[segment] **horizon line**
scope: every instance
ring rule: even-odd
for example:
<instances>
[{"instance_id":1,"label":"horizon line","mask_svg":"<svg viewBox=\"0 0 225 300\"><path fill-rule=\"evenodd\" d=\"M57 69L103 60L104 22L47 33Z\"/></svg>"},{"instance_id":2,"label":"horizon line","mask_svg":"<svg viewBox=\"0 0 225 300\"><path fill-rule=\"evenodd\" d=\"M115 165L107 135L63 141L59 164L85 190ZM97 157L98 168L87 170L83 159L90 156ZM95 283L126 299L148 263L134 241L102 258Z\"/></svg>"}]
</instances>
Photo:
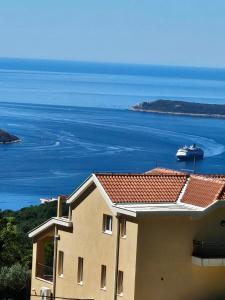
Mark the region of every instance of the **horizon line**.
<instances>
[{"instance_id":1,"label":"horizon line","mask_svg":"<svg viewBox=\"0 0 225 300\"><path fill-rule=\"evenodd\" d=\"M101 61L81 60L70 59L58 58L49 58L19 57L14 57L0 56L0 60L9 60L30 61L43 61L54 62L75 63L91 64L108 65L113 65L117 66L121 65L126 66L155 67L169 68L190 69L205 69L210 70L208 69L219 70L225 70L225 66L217 67L219 66L206 66L198 65L200 66L186 65L165 64L144 63L130 62Z\"/></svg>"}]
</instances>

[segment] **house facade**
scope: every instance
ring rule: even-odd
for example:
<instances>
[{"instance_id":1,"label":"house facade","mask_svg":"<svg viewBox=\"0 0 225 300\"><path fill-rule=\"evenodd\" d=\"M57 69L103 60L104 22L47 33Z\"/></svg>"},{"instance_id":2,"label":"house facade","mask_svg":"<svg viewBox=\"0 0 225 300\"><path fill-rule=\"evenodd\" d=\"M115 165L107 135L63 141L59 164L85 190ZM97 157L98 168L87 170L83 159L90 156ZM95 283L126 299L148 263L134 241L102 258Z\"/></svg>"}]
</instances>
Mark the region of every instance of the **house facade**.
<instances>
[{"instance_id":1,"label":"house facade","mask_svg":"<svg viewBox=\"0 0 225 300\"><path fill-rule=\"evenodd\" d=\"M207 175L209 176L191 175L164 169L155 169L144 174L92 174L68 199L58 198L58 215L31 231L29 235L33 240L33 255L31 293L31 300L37 299L39 295L48 295L56 299L96 299L153 300L225 299L225 176ZM66 218L61 215L61 205L64 200L69 207L69 213ZM48 248L53 251L49 256Z\"/></svg>"}]
</instances>

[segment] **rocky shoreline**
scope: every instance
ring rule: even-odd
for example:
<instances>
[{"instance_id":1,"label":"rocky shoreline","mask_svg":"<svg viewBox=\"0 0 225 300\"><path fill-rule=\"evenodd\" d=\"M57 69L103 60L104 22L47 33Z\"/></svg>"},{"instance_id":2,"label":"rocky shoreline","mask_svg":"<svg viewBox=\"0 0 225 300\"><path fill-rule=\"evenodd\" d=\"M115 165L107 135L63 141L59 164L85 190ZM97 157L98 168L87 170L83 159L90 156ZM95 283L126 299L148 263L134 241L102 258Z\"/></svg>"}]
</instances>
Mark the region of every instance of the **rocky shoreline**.
<instances>
[{"instance_id":1,"label":"rocky shoreline","mask_svg":"<svg viewBox=\"0 0 225 300\"><path fill-rule=\"evenodd\" d=\"M165 114L185 116L195 117L214 118L218 118L225 119L225 105L219 104L211 104L197 103L181 101L165 100L157 100L149 102L145 101L131 107L129 110L134 111L152 113Z\"/></svg>"},{"instance_id":2,"label":"rocky shoreline","mask_svg":"<svg viewBox=\"0 0 225 300\"><path fill-rule=\"evenodd\" d=\"M147 110L135 108L132 107L128 109L131 111L142 112L150 113L165 114L173 115L184 116L197 117L210 118L214 118L225 119L225 115L203 114L190 113L172 112L167 112L155 110Z\"/></svg>"},{"instance_id":3,"label":"rocky shoreline","mask_svg":"<svg viewBox=\"0 0 225 300\"><path fill-rule=\"evenodd\" d=\"M21 139L20 138L5 131L0 129L0 144L6 144L17 143L21 142Z\"/></svg>"}]
</instances>

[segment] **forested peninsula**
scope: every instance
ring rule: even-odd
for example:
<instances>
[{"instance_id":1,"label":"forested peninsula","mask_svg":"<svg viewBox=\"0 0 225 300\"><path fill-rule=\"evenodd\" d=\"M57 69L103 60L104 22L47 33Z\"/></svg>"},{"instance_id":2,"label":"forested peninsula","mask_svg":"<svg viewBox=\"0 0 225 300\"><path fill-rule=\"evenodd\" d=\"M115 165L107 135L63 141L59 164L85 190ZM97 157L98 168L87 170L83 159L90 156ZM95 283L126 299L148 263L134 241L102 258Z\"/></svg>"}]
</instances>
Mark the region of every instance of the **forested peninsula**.
<instances>
[{"instance_id":1,"label":"forested peninsula","mask_svg":"<svg viewBox=\"0 0 225 300\"><path fill-rule=\"evenodd\" d=\"M0 144L16 143L21 141L20 138L5 131L1 129L0 130Z\"/></svg>"},{"instance_id":2,"label":"forested peninsula","mask_svg":"<svg viewBox=\"0 0 225 300\"><path fill-rule=\"evenodd\" d=\"M202 117L225 118L225 105L221 104L210 104L198 103L182 101L167 100L159 99L161 100L149 101L145 101L135 105L131 107L131 110L136 111L148 112L155 113L171 114L178 115L184 115Z\"/></svg>"}]
</instances>

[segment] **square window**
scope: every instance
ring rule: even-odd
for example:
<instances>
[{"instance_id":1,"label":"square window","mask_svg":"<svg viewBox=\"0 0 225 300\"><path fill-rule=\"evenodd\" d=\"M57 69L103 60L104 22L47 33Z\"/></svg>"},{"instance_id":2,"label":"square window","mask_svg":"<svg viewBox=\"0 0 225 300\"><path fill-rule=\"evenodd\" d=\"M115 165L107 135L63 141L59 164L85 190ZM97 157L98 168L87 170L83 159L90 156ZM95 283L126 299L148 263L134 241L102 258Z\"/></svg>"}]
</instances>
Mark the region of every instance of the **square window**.
<instances>
[{"instance_id":1,"label":"square window","mask_svg":"<svg viewBox=\"0 0 225 300\"><path fill-rule=\"evenodd\" d=\"M110 233L111 235L112 231L112 216L108 215L105 215L104 213L103 218L103 232L108 233Z\"/></svg>"}]
</instances>

